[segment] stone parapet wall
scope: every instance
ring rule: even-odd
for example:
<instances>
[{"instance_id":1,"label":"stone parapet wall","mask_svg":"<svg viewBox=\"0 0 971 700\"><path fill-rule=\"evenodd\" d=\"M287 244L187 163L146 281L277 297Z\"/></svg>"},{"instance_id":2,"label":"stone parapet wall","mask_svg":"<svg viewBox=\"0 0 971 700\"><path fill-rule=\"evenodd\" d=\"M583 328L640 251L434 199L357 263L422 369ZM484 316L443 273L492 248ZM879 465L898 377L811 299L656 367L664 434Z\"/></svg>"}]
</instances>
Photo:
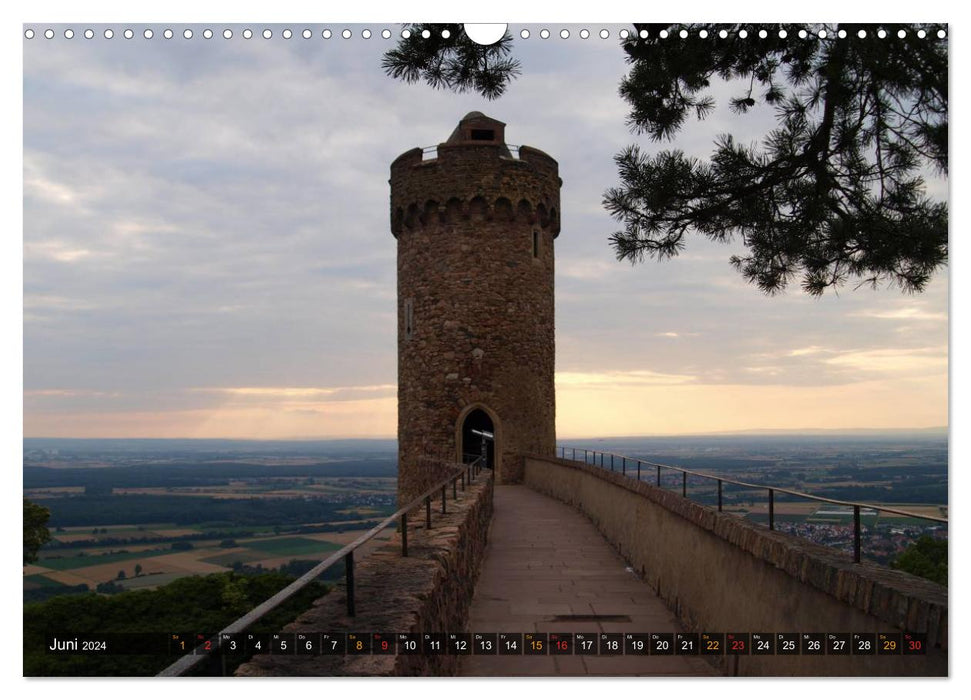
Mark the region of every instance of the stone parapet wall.
<instances>
[{"instance_id":1,"label":"stone parapet wall","mask_svg":"<svg viewBox=\"0 0 971 700\"><path fill-rule=\"evenodd\" d=\"M948 675L947 589L927 580L869 562L856 564L845 554L692 502L677 494L591 465L536 455L526 455L524 484L575 507L586 515L691 630L699 632L915 632L928 634L927 656L749 656L724 658L725 672L743 675L868 676L906 675L933 676Z\"/></svg>"},{"instance_id":2,"label":"stone parapet wall","mask_svg":"<svg viewBox=\"0 0 971 700\"><path fill-rule=\"evenodd\" d=\"M402 557L400 533L396 533L386 544L361 561L355 561L355 617L347 617L346 590L342 584L316 602L313 607L281 632L353 632L412 633L465 631L474 588L482 565L493 508L493 475L484 470L465 491L458 490L458 500L453 502L451 488L447 489L447 515L441 515L441 498L432 501L432 529L425 530L425 510L422 506L409 516L408 543L409 557ZM309 656L256 656L237 670L238 676L446 676L455 674L458 657L453 655L418 655Z\"/></svg>"}]
</instances>

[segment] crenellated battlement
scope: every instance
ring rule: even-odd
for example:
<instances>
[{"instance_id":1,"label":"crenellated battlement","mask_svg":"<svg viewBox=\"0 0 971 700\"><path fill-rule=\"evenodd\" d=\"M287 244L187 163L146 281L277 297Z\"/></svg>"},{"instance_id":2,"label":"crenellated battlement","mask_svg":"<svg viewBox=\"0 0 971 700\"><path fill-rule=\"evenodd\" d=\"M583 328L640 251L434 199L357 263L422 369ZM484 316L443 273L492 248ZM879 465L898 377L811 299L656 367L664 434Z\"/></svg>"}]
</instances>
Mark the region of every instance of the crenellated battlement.
<instances>
[{"instance_id":1,"label":"crenellated battlement","mask_svg":"<svg viewBox=\"0 0 971 700\"><path fill-rule=\"evenodd\" d=\"M509 198L502 196L492 199L477 195L469 199L451 198L444 202L432 198L421 201L410 202L405 206L397 206L392 213L391 231L396 237L406 230L429 225L454 224L463 220L494 221L502 223L516 223L550 230L554 237L558 235L560 228L559 213L556 206L547 199L535 203L524 198L514 204Z\"/></svg>"}]
</instances>

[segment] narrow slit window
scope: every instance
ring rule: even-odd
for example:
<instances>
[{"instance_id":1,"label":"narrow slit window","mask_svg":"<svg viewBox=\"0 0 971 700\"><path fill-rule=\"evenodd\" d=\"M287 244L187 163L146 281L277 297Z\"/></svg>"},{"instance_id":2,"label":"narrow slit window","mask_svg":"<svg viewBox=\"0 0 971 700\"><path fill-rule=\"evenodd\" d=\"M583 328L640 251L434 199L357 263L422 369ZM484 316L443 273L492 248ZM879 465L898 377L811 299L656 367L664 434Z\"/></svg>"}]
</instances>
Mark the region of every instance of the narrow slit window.
<instances>
[{"instance_id":1,"label":"narrow slit window","mask_svg":"<svg viewBox=\"0 0 971 700\"><path fill-rule=\"evenodd\" d=\"M414 329L413 322L413 299L405 299L404 306L405 339L408 340L412 339Z\"/></svg>"},{"instance_id":2,"label":"narrow slit window","mask_svg":"<svg viewBox=\"0 0 971 700\"><path fill-rule=\"evenodd\" d=\"M534 259L539 257L539 233L536 229L532 233L532 250Z\"/></svg>"}]
</instances>

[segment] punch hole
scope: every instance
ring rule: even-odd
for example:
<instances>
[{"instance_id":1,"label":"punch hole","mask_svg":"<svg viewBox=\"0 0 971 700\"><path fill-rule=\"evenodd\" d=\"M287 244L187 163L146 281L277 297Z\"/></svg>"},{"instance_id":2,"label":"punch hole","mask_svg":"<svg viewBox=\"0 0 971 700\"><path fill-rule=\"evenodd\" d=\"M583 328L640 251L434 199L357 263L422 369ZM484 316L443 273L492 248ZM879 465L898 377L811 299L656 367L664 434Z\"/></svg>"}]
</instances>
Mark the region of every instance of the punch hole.
<instances>
[{"instance_id":1,"label":"punch hole","mask_svg":"<svg viewBox=\"0 0 971 700\"><path fill-rule=\"evenodd\" d=\"M265 40L269 40L272 36L272 31L268 29L264 29L262 33L262 35Z\"/></svg>"},{"instance_id":2,"label":"punch hole","mask_svg":"<svg viewBox=\"0 0 971 700\"><path fill-rule=\"evenodd\" d=\"M442 38L447 39L451 37L451 32L447 29L443 29L442 33L441 34Z\"/></svg>"},{"instance_id":3,"label":"punch hole","mask_svg":"<svg viewBox=\"0 0 971 700\"><path fill-rule=\"evenodd\" d=\"M150 40L154 37L154 33L153 30L149 29L145 29L143 33L143 37Z\"/></svg>"},{"instance_id":4,"label":"punch hole","mask_svg":"<svg viewBox=\"0 0 971 700\"><path fill-rule=\"evenodd\" d=\"M739 38L744 39L748 37L748 33L746 29L741 29L738 33Z\"/></svg>"},{"instance_id":5,"label":"punch hole","mask_svg":"<svg viewBox=\"0 0 971 700\"><path fill-rule=\"evenodd\" d=\"M500 40L505 34L509 25L505 24L470 23L463 25L467 36L475 43L486 46L494 44Z\"/></svg>"},{"instance_id":6,"label":"punch hole","mask_svg":"<svg viewBox=\"0 0 971 700\"><path fill-rule=\"evenodd\" d=\"M639 38L644 39L648 38L649 34L646 29L642 29L639 33ZM661 33L661 38L665 38L667 33L663 29Z\"/></svg>"},{"instance_id":7,"label":"punch hole","mask_svg":"<svg viewBox=\"0 0 971 700\"><path fill-rule=\"evenodd\" d=\"M25 38L29 39L33 39L35 35L35 33L33 29L28 28L24 33Z\"/></svg>"},{"instance_id":8,"label":"punch hole","mask_svg":"<svg viewBox=\"0 0 971 700\"><path fill-rule=\"evenodd\" d=\"M877 34L878 38L883 39L887 36L887 32L885 30L881 29L877 31Z\"/></svg>"},{"instance_id":9,"label":"punch hole","mask_svg":"<svg viewBox=\"0 0 971 700\"><path fill-rule=\"evenodd\" d=\"M326 39L330 39L332 37L332 33L330 29L324 29L321 34L322 38Z\"/></svg>"},{"instance_id":10,"label":"punch hole","mask_svg":"<svg viewBox=\"0 0 971 700\"><path fill-rule=\"evenodd\" d=\"M550 36L550 32L549 30L544 28L540 32L540 37L545 40L549 38Z\"/></svg>"},{"instance_id":11,"label":"punch hole","mask_svg":"<svg viewBox=\"0 0 971 700\"><path fill-rule=\"evenodd\" d=\"M405 39L407 39L411 37L411 31L407 29L403 29L401 33L401 37Z\"/></svg>"},{"instance_id":12,"label":"punch hole","mask_svg":"<svg viewBox=\"0 0 971 700\"><path fill-rule=\"evenodd\" d=\"M699 31L699 37L703 39L707 39L709 35L708 31L704 29L703 29Z\"/></svg>"},{"instance_id":13,"label":"punch hole","mask_svg":"<svg viewBox=\"0 0 971 700\"><path fill-rule=\"evenodd\" d=\"M561 29L560 35L561 39L568 39L570 35L570 33L567 29L563 29L562 31Z\"/></svg>"},{"instance_id":14,"label":"punch hole","mask_svg":"<svg viewBox=\"0 0 971 700\"><path fill-rule=\"evenodd\" d=\"M391 38L392 34L390 30L386 29L384 29L381 34L382 38L386 39L386 40Z\"/></svg>"},{"instance_id":15,"label":"punch hole","mask_svg":"<svg viewBox=\"0 0 971 700\"><path fill-rule=\"evenodd\" d=\"M183 35L184 39L190 39L194 36L192 30L187 28L183 31Z\"/></svg>"},{"instance_id":16,"label":"punch hole","mask_svg":"<svg viewBox=\"0 0 971 700\"><path fill-rule=\"evenodd\" d=\"M687 30L683 29L679 32L679 34L680 38L684 39L688 38L689 34Z\"/></svg>"},{"instance_id":17,"label":"punch hole","mask_svg":"<svg viewBox=\"0 0 971 700\"><path fill-rule=\"evenodd\" d=\"M312 37L312 33L310 29L304 29L302 33L302 37L306 40L306 39L310 39Z\"/></svg>"},{"instance_id":18,"label":"punch hole","mask_svg":"<svg viewBox=\"0 0 971 700\"><path fill-rule=\"evenodd\" d=\"M528 39L530 35L530 33L527 29L523 29L520 33L521 38L524 39Z\"/></svg>"},{"instance_id":19,"label":"punch hole","mask_svg":"<svg viewBox=\"0 0 971 700\"><path fill-rule=\"evenodd\" d=\"M937 31L937 38L942 39L946 38L947 34L945 30L942 29Z\"/></svg>"},{"instance_id":20,"label":"punch hole","mask_svg":"<svg viewBox=\"0 0 971 700\"><path fill-rule=\"evenodd\" d=\"M788 35L787 31L783 29L784 30L780 30L778 34L779 38L785 39Z\"/></svg>"},{"instance_id":21,"label":"punch hole","mask_svg":"<svg viewBox=\"0 0 971 700\"><path fill-rule=\"evenodd\" d=\"M800 29L798 33L798 37L801 39L805 39L808 35L807 31L803 29Z\"/></svg>"},{"instance_id":22,"label":"punch hole","mask_svg":"<svg viewBox=\"0 0 971 700\"><path fill-rule=\"evenodd\" d=\"M74 31L71 29L67 29L64 31L64 35L65 39L73 39L74 35Z\"/></svg>"},{"instance_id":23,"label":"punch hole","mask_svg":"<svg viewBox=\"0 0 971 700\"><path fill-rule=\"evenodd\" d=\"M619 35L621 39L628 39L630 35L629 31L625 29L621 29L623 30L620 30Z\"/></svg>"},{"instance_id":24,"label":"punch hole","mask_svg":"<svg viewBox=\"0 0 971 700\"><path fill-rule=\"evenodd\" d=\"M579 33L580 38L585 40L585 39L589 38L590 34L588 30L584 28Z\"/></svg>"},{"instance_id":25,"label":"punch hole","mask_svg":"<svg viewBox=\"0 0 971 700\"><path fill-rule=\"evenodd\" d=\"M371 31L368 29L364 29L361 34L364 39L370 39L372 35Z\"/></svg>"},{"instance_id":26,"label":"punch hole","mask_svg":"<svg viewBox=\"0 0 971 700\"><path fill-rule=\"evenodd\" d=\"M253 34L252 30L248 29L243 30L242 34L243 38L248 40L248 39L252 38Z\"/></svg>"},{"instance_id":27,"label":"punch hole","mask_svg":"<svg viewBox=\"0 0 971 700\"><path fill-rule=\"evenodd\" d=\"M167 28L163 32L163 37L168 40L173 38L174 34L172 30Z\"/></svg>"},{"instance_id":28,"label":"punch hole","mask_svg":"<svg viewBox=\"0 0 971 700\"><path fill-rule=\"evenodd\" d=\"M917 34L918 38L923 39L927 36L925 30L921 29L922 30L918 30Z\"/></svg>"},{"instance_id":29,"label":"punch hole","mask_svg":"<svg viewBox=\"0 0 971 700\"><path fill-rule=\"evenodd\" d=\"M287 28L282 33L283 39L287 40L291 39L293 34L291 29Z\"/></svg>"},{"instance_id":30,"label":"punch hole","mask_svg":"<svg viewBox=\"0 0 971 700\"><path fill-rule=\"evenodd\" d=\"M109 28L104 31L104 38L109 40L113 38L114 34L113 30Z\"/></svg>"},{"instance_id":31,"label":"punch hole","mask_svg":"<svg viewBox=\"0 0 971 700\"><path fill-rule=\"evenodd\" d=\"M124 38L130 40L134 37L134 31L129 28L124 30Z\"/></svg>"},{"instance_id":32,"label":"punch hole","mask_svg":"<svg viewBox=\"0 0 971 700\"><path fill-rule=\"evenodd\" d=\"M211 39L214 35L213 31L208 28L203 31L203 37L206 39Z\"/></svg>"},{"instance_id":33,"label":"punch hole","mask_svg":"<svg viewBox=\"0 0 971 700\"><path fill-rule=\"evenodd\" d=\"M847 34L846 30L840 29L838 32L838 37L842 39L842 38L846 38Z\"/></svg>"},{"instance_id":34,"label":"punch hole","mask_svg":"<svg viewBox=\"0 0 971 700\"><path fill-rule=\"evenodd\" d=\"M667 30L661 30L659 33L659 37L662 39L666 39L668 37L668 33ZM642 38L646 38L647 32L643 30L642 34Z\"/></svg>"},{"instance_id":35,"label":"punch hole","mask_svg":"<svg viewBox=\"0 0 971 700\"><path fill-rule=\"evenodd\" d=\"M351 30L347 29L344 29L341 33L342 38L346 40L351 38L352 34Z\"/></svg>"},{"instance_id":36,"label":"punch hole","mask_svg":"<svg viewBox=\"0 0 971 700\"><path fill-rule=\"evenodd\" d=\"M858 31L857 36L862 39L867 37L866 31L862 29Z\"/></svg>"},{"instance_id":37,"label":"punch hole","mask_svg":"<svg viewBox=\"0 0 971 700\"><path fill-rule=\"evenodd\" d=\"M228 28L223 31L223 35L224 39L228 40L232 38L233 34L233 32Z\"/></svg>"},{"instance_id":38,"label":"punch hole","mask_svg":"<svg viewBox=\"0 0 971 700\"><path fill-rule=\"evenodd\" d=\"M758 34L759 38L763 39L767 38L768 34L767 30L762 29L764 30L760 30Z\"/></svg>"},{"instance_id":39,"label":"punch hole","mask_svg":"<svg viewBox=\"0 0 971 700\"><path fill-rule=\"evenodd\" d=\"M728 32L724 29L719 31L719 37L723 39L727 38L728 36Z\"/></svg>"},{"instance_id":40,"label":"punch hole","mask_svg":"<svg viewBox=\"0 0 971 700\"><path fill-rule=\"evenodd\" d=\"M602 29L599 34L599 35L601 39L605 39L609 38L609 31L606 29Z\"/></svg>"}]
</instances>

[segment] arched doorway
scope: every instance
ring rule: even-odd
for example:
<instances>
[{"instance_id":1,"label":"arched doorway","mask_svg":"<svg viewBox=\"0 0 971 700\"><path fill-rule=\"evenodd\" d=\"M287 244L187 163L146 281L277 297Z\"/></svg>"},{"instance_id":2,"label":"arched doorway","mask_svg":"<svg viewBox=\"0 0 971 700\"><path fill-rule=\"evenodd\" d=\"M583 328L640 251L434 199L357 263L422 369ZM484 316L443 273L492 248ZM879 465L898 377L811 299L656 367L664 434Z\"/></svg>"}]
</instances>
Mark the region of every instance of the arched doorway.
<instances>
[{"instance_id":1,"label":"arched doorway","mask_svg":"<svg viewBox=\"0 0 971 700\"><path fill-rule=\"evenodd\" d=\"M461 432L462 462L469 463L481 456L485 456L485 466L490 469L495 469L495 427L491 418L484 410L478 408L469 412L462 424Z\"/></svg>"}]
</instances>

